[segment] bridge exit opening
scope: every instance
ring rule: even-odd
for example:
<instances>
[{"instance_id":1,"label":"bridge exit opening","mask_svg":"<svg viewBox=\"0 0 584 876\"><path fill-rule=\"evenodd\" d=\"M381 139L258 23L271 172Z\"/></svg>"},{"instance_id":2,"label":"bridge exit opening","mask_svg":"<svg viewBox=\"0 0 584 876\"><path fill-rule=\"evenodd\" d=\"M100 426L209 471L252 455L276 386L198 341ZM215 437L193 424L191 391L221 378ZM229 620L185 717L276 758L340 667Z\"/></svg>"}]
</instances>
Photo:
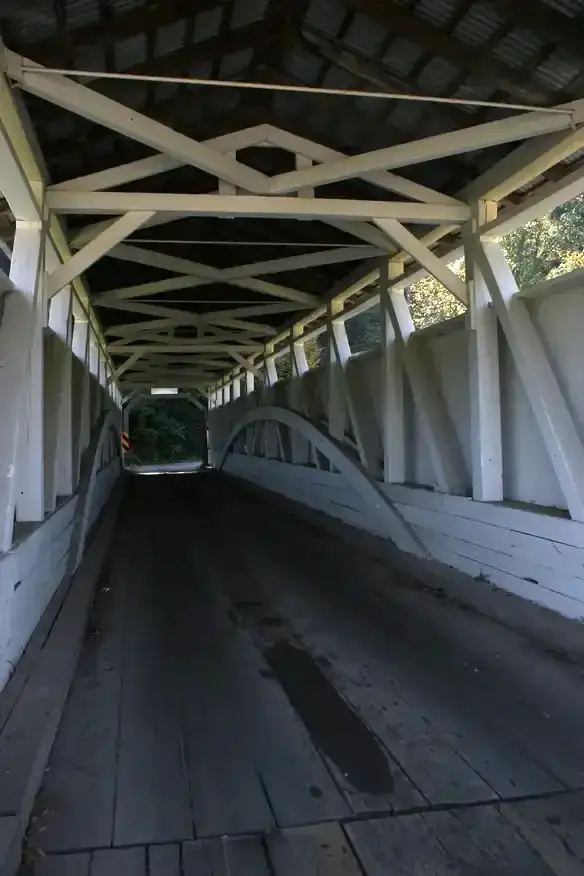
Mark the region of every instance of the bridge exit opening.
<instances>
[{"instance_id":1,"label":"bridge exit opening","mask_svg":"<svg viewBox=\"0 0 584 876\"><path fill-rule=\"evenodd\" d=\"M122 415L127 431L130 446L124 457L125 467L130 471L144 473L148 471L187 471L194 470L207 463L207 410L205 397L192 393L162 388L147 394L137 394L124 405Z\"/></svg>"}]
</instances>

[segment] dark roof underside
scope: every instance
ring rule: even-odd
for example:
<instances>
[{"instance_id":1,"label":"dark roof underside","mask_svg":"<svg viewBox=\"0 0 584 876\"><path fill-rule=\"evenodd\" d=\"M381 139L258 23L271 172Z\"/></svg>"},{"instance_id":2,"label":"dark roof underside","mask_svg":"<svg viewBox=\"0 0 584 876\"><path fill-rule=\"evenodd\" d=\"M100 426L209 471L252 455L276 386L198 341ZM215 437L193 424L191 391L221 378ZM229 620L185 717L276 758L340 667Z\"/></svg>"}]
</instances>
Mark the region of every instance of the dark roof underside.
<instances>
[{"instance_id":1,"label":"dark roof underside","mask_svg":"<svg viewBox=\"0 0 584 876\"><path fill-rule=\"evenodd\" d=\"M552 106L584 95L584 0L224 0L1 0L0 25L6 46L44 65L70 68L267 82L408 93ZM164 83L94 80L88 86L200 140L266 121L351 155L507 116L506 110L358 98L196 87ZM151 244L158 251L218 266L224 266L309 252L305 244L359 243L356 239L319 222L192 219L145 230L134 236L174 242ZM28 95L23 97L40 144L50 181L55 183L148 155L146 147ZM452 195L504 154L509 146L404 168L403 175ZM86 274L92 293L170 276L163 271L104 258ZM348 263L277 275L277 281L323 297L356 264ZM128 186L137 190L206 192L214 185L209 176L189 166ZM193 309L203 308L206 300L258 301L263 297L253 292L242 294L230 287L206 287L157 295L156 302L191 300ZM282 151L252 148L238 154L239 159L272 175L292 168L293 156ZM321 188L322 195L374 199L388 195L368 184L351 181ZM299 247L207 246L199 241L298 242ZM128 313L101 309L103 324L132 321ZM67 218L70 230L88 220ZM549 171L553 179L567 170L562 165ZM276 325L288 322L290 313L275 318Z\"/></svg>"}]
</instances>

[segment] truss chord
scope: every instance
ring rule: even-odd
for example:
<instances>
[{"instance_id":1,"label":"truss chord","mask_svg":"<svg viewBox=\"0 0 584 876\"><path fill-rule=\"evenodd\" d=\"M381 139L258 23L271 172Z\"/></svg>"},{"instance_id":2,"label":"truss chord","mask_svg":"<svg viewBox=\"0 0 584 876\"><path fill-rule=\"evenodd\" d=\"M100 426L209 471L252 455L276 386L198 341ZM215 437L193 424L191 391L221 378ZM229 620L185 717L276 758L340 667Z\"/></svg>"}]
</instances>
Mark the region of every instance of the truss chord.
<instances>
[{"instance_id":1,"label":"truss chord","mask_svg":"<svg viewBox=\"0 0 584 876\"><path fill-rule=\"evenodd\" d=\"M511 104L502 102L477 100L395 92L383 92L281 84L244 81L207 79L192 77L183 77L115 72L79 70L63 68L50 68L22 65L21 70L24 77L28 74L38 75L39 73L91 79L94 80L99 78L187 85L293 92L302 93L316 93L321 95L421 102L460 105L523 111L563 114L573 117L573 110L569 108L549 107L518 103Z\"/></svg>"}]
</instances>

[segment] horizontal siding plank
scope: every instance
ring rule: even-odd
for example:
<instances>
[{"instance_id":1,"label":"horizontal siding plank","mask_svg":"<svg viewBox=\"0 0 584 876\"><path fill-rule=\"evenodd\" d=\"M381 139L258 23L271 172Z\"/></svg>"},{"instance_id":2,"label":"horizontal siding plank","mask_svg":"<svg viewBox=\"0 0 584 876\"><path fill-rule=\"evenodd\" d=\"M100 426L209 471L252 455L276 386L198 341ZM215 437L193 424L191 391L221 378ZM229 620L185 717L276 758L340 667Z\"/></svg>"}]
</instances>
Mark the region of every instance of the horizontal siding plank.
<instances>
[{"instance_id":1,"label":"horizontal siding plank","mask_svg":"<svg viewBox=\"0 0 584 876\"><path fill-rule=\"evenodd\" d=\"M435 560L477 578L484 578L500 588L573 618L584 618L584 526L552 516L473 501L469 499L396 485L382 485L384 491L422 538ZM342 475L260 458L232 455L226 462L226 471L358 528L383 536L376 523L362 509L360 498L346 484Z\"/></svg>"},{"instance_id":2,"label":"horizontal siding plank","mask_svg":"<svg viewBox=\"0 0 584 876\"><path fill-rule=\"evenodd\" d=\"M584 548L584 524L551 514L508 507L502 504L478 502L468 498L440 493L432 490L418 489L396 484L386 485L380 484L381 488L391 500L401 504L430 509L491 524L491 525L515 530L580 548Z\"/></svg>"},{"instance_id":3,"label":"horizontal siding plank","mask_svg":"<svg viewBox=\"0 0 584 876\"><path fill-rule=\"evenodd\" d=\"M452 536L521 559L528 557L533 563L558 573L580 578L584 588L584 550L566 545L558 545L550 540L498 526L442 512L399 503L397 506L407 520L413 524L446 536Z\"/></svg>"},{"instance_id":4,"label":"horizontal siding plank","mask_svg":"<svg viewBox=\"0 0 584 876\"><path fill-rule=\"evenodd\" d=\"M422 527L417 527L418 533L432 553L445 549L459 556L466 557L522 579L537 589L541 589L572 598L580 602L584 613L584 579L559 574L532 562L527 554L520 557L514 557L499 551L490 549L466 540L443 535Z\"/></svg>"},{"instance_id":5,"label":"horizontal siding plank","mask_svg":"<svg viewBox=\"0 0 584 876\"><path fill-rule=\"evenodd\" d=\"M447 550L435 548L432 552L434 560L458 570L474 578L480 578L502 589L521 597L549 608L570 618L580 620L584 618L584 612L580 601L542 588L514 575L506 573L470 558L464 557Z\"/></svg>"}]
</instances>

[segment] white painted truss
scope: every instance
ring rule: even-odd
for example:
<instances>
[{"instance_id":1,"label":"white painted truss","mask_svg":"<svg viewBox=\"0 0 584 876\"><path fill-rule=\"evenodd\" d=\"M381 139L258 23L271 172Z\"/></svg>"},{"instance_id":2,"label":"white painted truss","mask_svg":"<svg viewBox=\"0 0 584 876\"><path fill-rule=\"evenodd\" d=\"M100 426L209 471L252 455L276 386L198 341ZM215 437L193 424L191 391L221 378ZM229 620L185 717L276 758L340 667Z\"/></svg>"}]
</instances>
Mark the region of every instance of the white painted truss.
<instances>
[{"instance_id":1,"label":"white painted truss","mask_svg":"<svg viewBox=\"0 0 584 876\"><path fill-rule=\"evenodd\" d=\"M276 363L285 356L291 361L289 405L328 424L331 436L349 445L369 474L391 485L407 480L405 398L412 398L430 463L434 488L445 493L470 492L479 502L504 499L499 326L526 393L570 515L584 522L584 455L577 425L519 291L512 285L496 239L584 190L584 171L578 167L512 206L499 202L584 146L584 101L567 104L558 112L524 112L498 121L351 156L266 123L199 142L16 54L5 50L0 121L0 185L17 222L14 264L0 337L7 360L0 375L0 393L11 395L9 425L0 426L1 491L3 545L10 542L15 506L18 520L33 520L54 501L60 484L74 484L81 450L100 406L88 385L93 380L121 404L121 391L132 400L147 388L174 386L207 394L210 408L243 404L248 396L269 405L283 389ZM328 246L301 254L220 267L163 252L131 235L189 216L286 219L331 225L354 238L351 245ZM9 79L26 91L152 148L152 156L54 185L43 179L12 100ZM420 350L403 290L429 273L468 307L467 329L471 452L467 453L453 423L448 393L438 382L432 362ZM378 380L381 398L374 414L351 382L352 352L345 328L346 320L381 302L383 334ZM417 164L515 142L521 144L453 197L410 180L399 171ZM167 278L100 290L91 301L121 318L104 333L100 330L84 285L83 273L102 258L129 263L167 272ZM118 190L188 164L216 178L212 190L198 194ZM33 420L44 385L61 415L47 419L51 447L67 457L48 469L39 455ZM238 154L252 145L285 150L292 156L294 169L270 178L242 162ZM49 323L69 350L45 382L40 345L49 304ZM326 380L313 395L305 343L324 333L329 357ZM360 263L346 277L317 295L305 289L302 274L345 263ZM271 422L246 445L251 453L261 446L271 459L286 454L281 431ZM378 189L376 199L330 197L326 184L359 179ZM109 217L88 223L67 240L60 222L61 213ZM297 436L291 438L289 460L294 463L319 465L318 452L307 450ZM72 367L71 351L86 367L70 394L65 390ZM452 259L466 256L466 281L448 267ZM463 241L438 255L435 244L453 234ZM64 441L63 421L74 420L79 433ZM15 383L25 386L18 398L10 392ZM185 291L187 295L169 302L168 293ZM17 491L11 472L21 472Z\"/></svg>"}]
</instances>

